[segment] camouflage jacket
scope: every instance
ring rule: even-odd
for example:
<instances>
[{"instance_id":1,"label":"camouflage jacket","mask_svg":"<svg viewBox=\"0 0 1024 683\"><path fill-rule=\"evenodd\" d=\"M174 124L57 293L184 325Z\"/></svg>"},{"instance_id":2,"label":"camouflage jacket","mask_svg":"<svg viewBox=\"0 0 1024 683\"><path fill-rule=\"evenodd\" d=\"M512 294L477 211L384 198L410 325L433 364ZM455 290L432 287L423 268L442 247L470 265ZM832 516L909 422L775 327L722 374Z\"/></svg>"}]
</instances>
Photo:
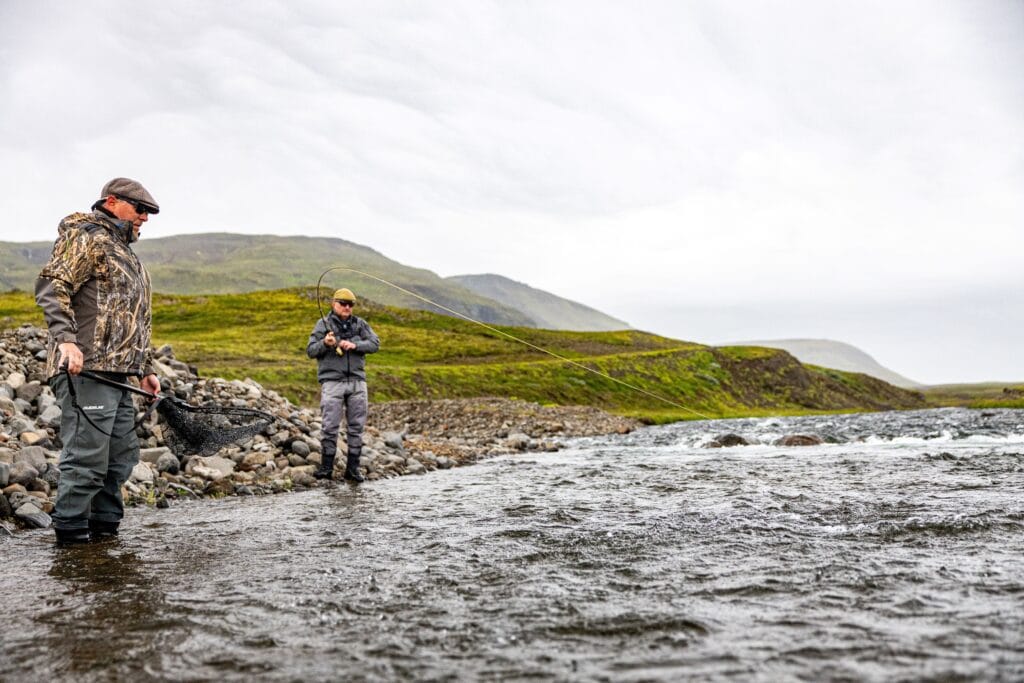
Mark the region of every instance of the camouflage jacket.
<instances>
[{"instance_id":1,"label":"camouflage jacket","mask_svg":"<svg viewBox=\"0 0 1024 683\"><path fill-rule=\"evenodd\" d=\"M142 376L153 372L150 344L152 327L151 312L151 284L149 274L129 245L131 227L98 210L90 214L74 213L62 220L49 262L43 268L36 282L35 295L49 329L47 377L58 374L59 343L70 342L78 344L84 354L84 368L88 370L123 373Z\"/></svg>"}]
</instances>

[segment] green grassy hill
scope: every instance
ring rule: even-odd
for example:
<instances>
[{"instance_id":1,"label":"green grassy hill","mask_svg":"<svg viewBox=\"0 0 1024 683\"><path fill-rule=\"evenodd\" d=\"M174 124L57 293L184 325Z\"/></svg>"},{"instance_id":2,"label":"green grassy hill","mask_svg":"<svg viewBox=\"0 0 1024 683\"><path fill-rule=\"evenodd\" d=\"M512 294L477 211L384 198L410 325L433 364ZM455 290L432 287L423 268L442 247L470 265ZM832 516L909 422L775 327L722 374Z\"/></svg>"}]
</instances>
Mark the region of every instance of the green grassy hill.
<instances>
[{"instance_id":1,"label":"green grassy hill","mask_svg":"<svg viewBox=\"0 0 1024 683\"><path fill-rule=\"evenodd\" d=\"M537 323L525 313L442 278L429 270L410 267L389 259L373 249L338 238L205 233L139 240L133 246L160 291L178 294L221 294L269 290L313 285L324 270L338 266L352 268L389 281L469 317L493 323L532 326ZM50 256L51 242L0 243L0 288L31 291L41 267ZM347 286L362 297L400 307L435 310L418 299L363 275L338 270L326 276L324 286L332 288Z\"/></svg>"},{"instance_id":2,"label":"green grassy hill","mask_svg":"<svg viewBox=\"0 0 1024 683\"><path fill-rule=\"evenodd\" d=\"M803 365L785 351L753 347L711 347L631 330L608 332L562 332L529 328L500 328L506 332L686 407L675 407L508 339L473 323L440 315L361 301L356 313L370 321L382 340L382 350L368 361L371 400L489 396L512 397L544 403L594 406L656 422L692 418L694 411L711 416L728 416L924 407L923 396L863 375ZM154 344L172 343L178 358L198 367L202 375L235 378L250 377L302 404L313 405L316 393L315 362L305 357L305 345L318 314L311 288L205 296L160 295L154 296ZM41 324L41 317L27 292L0 294L0 319L6 327L23 321Z\"/></svg>"}]
</instances>

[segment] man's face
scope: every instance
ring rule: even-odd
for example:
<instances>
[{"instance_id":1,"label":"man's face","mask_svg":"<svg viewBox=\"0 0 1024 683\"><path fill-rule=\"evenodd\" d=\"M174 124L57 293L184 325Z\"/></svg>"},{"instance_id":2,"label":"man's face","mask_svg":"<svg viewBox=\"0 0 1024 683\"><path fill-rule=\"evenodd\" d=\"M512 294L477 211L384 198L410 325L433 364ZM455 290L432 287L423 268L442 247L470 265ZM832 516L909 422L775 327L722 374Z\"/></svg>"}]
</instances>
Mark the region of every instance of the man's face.
<instances>
[{"instance_id":1,"label":"man's face","mask_svg":"<svg viewBox=\"0 0 1024 683\"><path fill-rule=\"evenodd\" d=\"M148 220L149 214L144 211L140 213L137 209L142 208L135 202L127 201L111 195L107 197L104 205L107 210L120 220L131 222L133 233L133 241L139 238L141 225Z\"/></svg>"},{"instance_id":2,"label":"man's face","mask_svg":"<svg viewBox=\"0 0 1024 683\"><path fill-rule=\"evenodd\" d=\"M333 310L342 320L348 319L352 314L353 306L353 302L335 299L332 304Z\"/></svg>"}]
</instances>

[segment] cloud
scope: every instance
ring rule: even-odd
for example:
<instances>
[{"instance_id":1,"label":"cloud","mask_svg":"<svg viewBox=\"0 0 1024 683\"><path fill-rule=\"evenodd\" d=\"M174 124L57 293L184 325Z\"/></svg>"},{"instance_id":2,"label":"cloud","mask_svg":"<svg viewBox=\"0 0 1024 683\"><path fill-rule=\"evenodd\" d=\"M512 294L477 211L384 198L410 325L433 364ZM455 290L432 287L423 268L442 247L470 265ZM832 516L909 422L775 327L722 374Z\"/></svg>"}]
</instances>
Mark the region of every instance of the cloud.
<instances>
[{"instance_id":1,"label":"cloud","mask_svg":"<svg viewBox=\"0 0 1024 683\"><path fill-rule=\"evenodd\" d=\"M334 235L367 244L398 260L447 274L495 271L592 305L646 300L667 306L853 300L888 301L1023 284L1016 257L1023 250L1024 88L1013 67L1024 60L1020 3L783 3L499 3L175 2L108 0L86 3L53 0L0 5L0 129L0 177L5 215L0 240L48 239L62 214L88 205L107 178L123 174L143 180L166 209L145 227L147 236L206 231Z\"/></svg>"}]
</instances>

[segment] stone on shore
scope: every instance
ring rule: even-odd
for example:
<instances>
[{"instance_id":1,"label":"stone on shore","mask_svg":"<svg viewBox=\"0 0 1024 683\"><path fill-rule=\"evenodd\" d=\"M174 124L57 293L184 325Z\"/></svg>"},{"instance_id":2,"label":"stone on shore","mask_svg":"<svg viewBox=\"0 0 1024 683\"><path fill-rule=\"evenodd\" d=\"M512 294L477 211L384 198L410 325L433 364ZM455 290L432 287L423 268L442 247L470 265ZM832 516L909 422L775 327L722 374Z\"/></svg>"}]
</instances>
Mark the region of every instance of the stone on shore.
<instances>
[{"instance_id":1,"label":"stone on shore","mask_svg":"<svg viewBox=\"0 0 1024 683\"><path fill-rule=\"evenodd\" d=\"M30 502L24 502L15 512L15 517L21 520L29 526L39 528L48 528L51 524L51 519L49 515L44 512L34 504Z\"/></svg>"}]
</instances>

